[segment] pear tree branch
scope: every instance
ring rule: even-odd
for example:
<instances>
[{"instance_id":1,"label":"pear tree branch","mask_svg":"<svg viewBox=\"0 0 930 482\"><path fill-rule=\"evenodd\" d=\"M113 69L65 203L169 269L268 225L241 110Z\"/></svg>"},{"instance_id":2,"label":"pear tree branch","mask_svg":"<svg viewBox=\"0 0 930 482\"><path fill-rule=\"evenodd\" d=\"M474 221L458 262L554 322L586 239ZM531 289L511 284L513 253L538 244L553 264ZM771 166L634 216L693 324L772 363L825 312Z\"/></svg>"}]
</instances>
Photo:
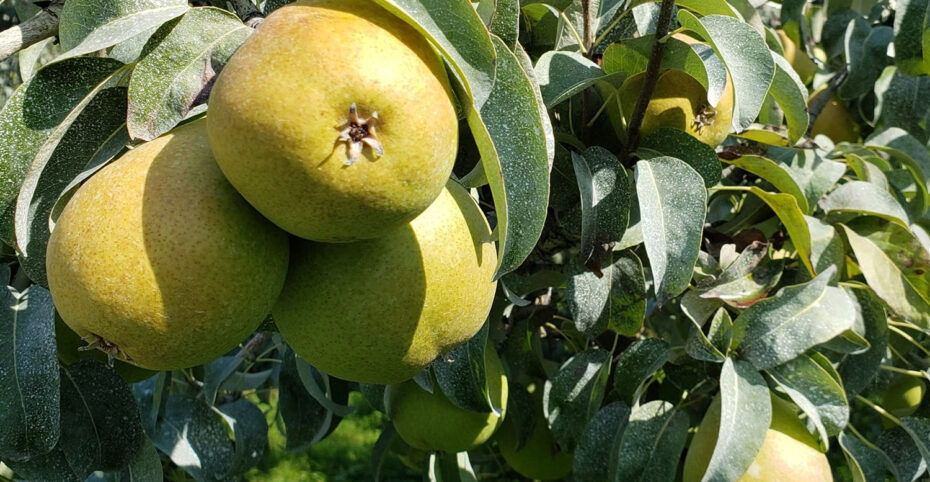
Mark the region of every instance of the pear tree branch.
<instances>
[{"instance_id":1,"label":"pear tree branch","mask_svg":"<svg viewBox=\"0 0 930 482\"><path fill-rule=\"evenodd\" d=\"M236 13L245 24L251 28L255 28L264 20L264 16L252 0L229 0Z\"/></svg>"},{"instance_id":2,"label":"pear tree branch","mask_svg":"<svg viewBox=\"0 0 930 482\"><path fill-rule=\"evenodd\" d=\"M61 10L61 4L55 3L22 23L11 27L0 32L0 61L3 61L19 51L50 37L57 35L59 22L58 15Z\"/></svg>"},{"instance_id":3,"label":"pear tree branch","mask_svg":"<svg viewBox=\"0 0 930 482\"><path fill-rule=\"evenodd\" d=\"M644 119L646 109L654 91L658 77L671 17L674 4L674 0L662 0L658 17L652 50L645 74L643 89L636 103L628 124L625 142L620 157L621 162L626 166L630 156L638 147L641 125Z\"/></svg>"}]
</instances>

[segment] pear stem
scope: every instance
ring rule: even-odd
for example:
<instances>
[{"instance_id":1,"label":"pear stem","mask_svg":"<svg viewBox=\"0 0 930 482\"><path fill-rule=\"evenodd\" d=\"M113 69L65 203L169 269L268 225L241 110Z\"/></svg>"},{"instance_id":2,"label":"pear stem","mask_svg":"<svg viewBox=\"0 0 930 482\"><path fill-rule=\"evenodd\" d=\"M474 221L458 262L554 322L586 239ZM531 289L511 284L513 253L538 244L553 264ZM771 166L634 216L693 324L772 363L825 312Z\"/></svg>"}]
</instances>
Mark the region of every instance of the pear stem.
<instances>
[{"instance_id":1,"label":"pear stem","mask_svg":"<svg viewBox=\"0 0 930 482\"><path fill-rule=\"evenodd\" d=\"M245 24L253 29L258 27L259 24L263 22L264 16L255 4L250 0L229 0L236 13Z\"/></svg>"},{"instance_id":2,"label":"pear stem","mask_svg":"<svg viewBox=\"0 0 930 482\"><path fill-rule=\"evenodd\" d=\"M626 141L623 146L620 158L622 164L627 165L631 154L637 149L640 138L640 129L650 100L653 94L658 77L665 44L664 39L667 35L675 0L662 0L659 16L657 21L652 50L645 74L643 89L636 103L627 127Z\"/></svg>"}]
</instances>

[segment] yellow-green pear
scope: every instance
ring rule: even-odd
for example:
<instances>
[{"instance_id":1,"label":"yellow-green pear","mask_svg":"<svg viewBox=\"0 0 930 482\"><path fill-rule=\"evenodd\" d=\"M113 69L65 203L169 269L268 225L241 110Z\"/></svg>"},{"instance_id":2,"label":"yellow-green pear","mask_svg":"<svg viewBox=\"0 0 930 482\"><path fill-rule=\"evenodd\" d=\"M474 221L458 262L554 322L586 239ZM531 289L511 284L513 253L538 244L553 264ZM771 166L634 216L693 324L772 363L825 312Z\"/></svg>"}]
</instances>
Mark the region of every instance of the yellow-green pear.
<instances>
[{"instance_id":1,"label":"yellow-green pear","mask_svg":"<svg viewBox=\"0 0 930 482\"><path fill-rule=\"evenodd\" d=\"M412 27L370 0L304 0L281 7L270 14L233 56L218 77L210 95L208 127L213 148L222 171L239 192L267 218L290 233L308 239L327 242L344 242L379 237L415 218L438 196L451 172L457 152L458 121L443 63L428 41Z\"/></svg>"},{"instance_id":2,"label":"yellow-green pear","mask_svg":"<svg viewBox=\"0 0 930 482\"><path fill-rule=\"evenodd\" d=\"M846 142L857 142L859 138L859 126L852 117L842 101L834 95L826 103L811 127L810 135L811 139L818 135L825 135L835 143ZM809 106L814 104L825 91L821 90L812 94L808 102Z\"/></svg>"},{"instance_id":3,"label":"yellow-green pear","mask_svg":"<svg viewBox=\"0 0 930 482\"><path fill-rule=\"evenodd\" d=\"M562 452L552 435L542 411L542 391L537 389L534 394L535 422L533 431L522 448L517 449L518 441L518 429L514 422L510 419L505 420L495 437L501 455L510 467L523 476L535 480L549 480L560 479L569 475L572 471L573 457L569 454Z\"/></svg>"},{"instance_id":4,"label":"yellow-green pear","mask_svg":"<svg viewBox=\"0 0 930 482\"><path fill-rule=\"evenodd\" d=\"M224 354L251 333L267 315L285 280L288 258L287 236L250 207L223 177L211 154L204 121L198 120L132 150L91 177L74 194L57 220L48 245L47 270L51 294L62 320L82 338L122 360L153 370L177 369L201 364Z\"/></svg>"},{"instance_id":5,"label":"yellow-green pear","mask_svg":"<svg viewBox=\"0 0 930 482\"><path fill-rule=\"evenodd\" d=\"M413 448L429 452L442 451L452 453L470 450L482 444L492 436L505 416L508 394L508 382L499 358L490 345L485 352L486 373L490 401L501 410L499 414L495 412L483 413L468 411L453 405L437 386L433 386L433 393L429 393L412 380L388 386L385 393L386 411L401 438Z\"/></svg>"},{"instance_id":6,"label":"yellow-green pear","mask_svg":"<svg viewBox=\"0 0 930 482\"><path fill-rule=\"evenodd\" d=\"M927 390L927 386L924 380L913 376L901 375L887 387L884 393L882 407L896 417L906 417L912 415L921 404Z\"/></svg>"},{"instance_id":7,"label":"yellow-green pear","mask_svg":"<svg viewBox=\"0 0 930 482\"><path fill-rule=\"evenodd\" d=\"M773 396L772 401L772 419L764 441L760 451L746 472L738 480L742 482L763 481L795 482L828 481L833 480L829 463L825 454L821 452L817 442L800 419L793 405ZM711 404L690 444L683 469L683 482L689 482L701 480L713 454L719 429L721 412L721 403L719 395Z\"/></svg>"},{"instance_id":8,"label":"yellow-green pear","mask_svg":"<svg viewBox=\"0 0 930 482\"><path fill-rule=\"evenodd\" d=\"M783 48L784 57L794 69L804 84L809 84L813 78L817 71L817 66L805 52L797 46L783 30L779 29L776 32L782 44Z\"/></svg>"},{"instance_id":9,"label":"yellow-green pear","mask_svg":"<svg viewBox=\"0 0 930 482\"><path fill-rule=\"evenodd\" d=\"M285 287L272 313L279 330L296 353L316 367L338 378L366 383L385 384L398 383L414 376L437 357L472 337L484 323L494 297L496 282L492 280L497 260L489 226L477 204L463 187L450 180L447 187L430 207L411 222L378 238L354 243L324 244L295 239L292 245L291 263Z\"/></svg>"}]
</instances>

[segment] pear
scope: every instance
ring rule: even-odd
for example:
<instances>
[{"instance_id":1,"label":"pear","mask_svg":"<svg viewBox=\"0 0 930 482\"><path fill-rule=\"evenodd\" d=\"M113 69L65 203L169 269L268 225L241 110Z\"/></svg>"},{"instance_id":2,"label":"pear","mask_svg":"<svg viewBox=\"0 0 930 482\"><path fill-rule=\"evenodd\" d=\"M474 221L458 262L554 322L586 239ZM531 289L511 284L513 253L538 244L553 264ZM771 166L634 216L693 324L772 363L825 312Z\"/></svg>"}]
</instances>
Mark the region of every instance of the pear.
<instances>
[{"instance_id":1,"label":"pear","mask_svg":"<svg viewBox=\"0 0 930 482\"><path fill-rule=\"evenodd\" d=\"M806 53L793 42L785 31L778 29L776 32L783 46L784 57L792 66L804 84L809 84L812 80L817 71L817 66Z\"/></svg>"},{"instance_id":2,"label":"pear","mask_svg":"<svg viewBox=\"0 0 930 482\"><path fill-rule=\"evenodd\" d=\"M297 354L322 371L345 380L377 384L398 383L414 376L437 357L472 337L483 324L490 310L496 286L493 280L497 259L488 224L478 206L465 189L452 180L431 206L410 223L376 239L344 244L324 244L295 239L292 245L292 260L285 287L272 313L280 332Z\"/></svg>"},{"instance_id":3,"label":"pear","mask_svg":"<svg viewBox=\"0 0 930 482\"><path fill-rule=\"evenodd\" d=\"M818 135L825 135L835 143L846 142L857 142L859 138L859 125L853 118L843 102L837 96L832 96L824 106L811 127L810 134L811 139ZM808 102L809 106L814 104L820 96L824 94L823 88L812 94Z\"/></svg>"},{"instance_id":4,"label":"pear","mask_svg":"<svg viewBox=\"0 0 930 482\"><path fill-rule=\"evenodd\" d=\"M453 453L470 450L482 444L492 436L505 416L508 394L508 383L500 359L490 345L485 352L486 373L490 398L494 406L501 409L501 413L493 412L482 413L464 410L452 404L438 386L433 386L433 394L425 390L412 380L387 387L385 395L387 413L401 438L413 448L429 452L442 451Z\"/></svg>"},{"instance_id":5,"label":"pear","mask_svg":"<svg viewBox=\"0 0 930 482\"><path fill-rule=\"evenodd\" d=\"M793 405L773 396L772 401L772 419L764 441L760 451L746 472L738 480L743 482L758 481L779 481L790 482L833 481L829 462L814 438L807 430L806 426L798 417ZM711 404L690 444L683 470L683 482L700 481L709 463L716 444L721 414L721 403L719 395Z\"/></svg>"},{"instance_id":6,"label":"pear","mask_svg":"<svg viewBox=\"0 0 930 482\"><path fill-rule=\"evenodd\" d=\"M418 31L370 0L315 0L295 2L273 11L233 56L219 75L210 95L208 128L215 155L224 174L242 195L272 222L298 237L325 242L345 242L378 237L413 220L439 195L452 170L457 151L458 121L443 63L430 44Z\"/></svg>"},{"instance_id":7,"label":"pear","mask_svg":"<svg viewBox=\"0 0 930 482\"><path fill-rule=\"evenodd\" d=\"M896 417L907 417L913 414L921 404L927 390L927 386L924 380L913 376L901 375L887 387L884 393L882 407ZM887 422L884 418L882 422Z\"/></svg>"},{"instance_id":8,"label":"pear","mask_svg":"<svg viewBox=\"0 0 930 482\"><path fill-rule=\"evenodd\" d=\"M535 421L532 432L523 446L518 449L518 427L509 419L504 421L495 438L501 455L510 467L523 476L535 480L552 480L564 478L572 472L573 464L573 456L562 451L552 435L542 411L542 390L536 389L533 394L535 412Z\"/></svg>"},{"instance_id":9,"label":"pear","mask_svg":"<svg viewBox=\"0 0 930 482\"><path fill-rule=\"evenodd\" d=\"M63 321L82 338L119 359L152 370L177 369L201 364L226 353L256 328L266 316L284 284L288 260L288 236L254 211L223 177L212 156L203 120L198 120L132 150L95 174L78 189L58 218L50 239L47 258L48 281L53 300Z\"/></svg>"}]
</instances>

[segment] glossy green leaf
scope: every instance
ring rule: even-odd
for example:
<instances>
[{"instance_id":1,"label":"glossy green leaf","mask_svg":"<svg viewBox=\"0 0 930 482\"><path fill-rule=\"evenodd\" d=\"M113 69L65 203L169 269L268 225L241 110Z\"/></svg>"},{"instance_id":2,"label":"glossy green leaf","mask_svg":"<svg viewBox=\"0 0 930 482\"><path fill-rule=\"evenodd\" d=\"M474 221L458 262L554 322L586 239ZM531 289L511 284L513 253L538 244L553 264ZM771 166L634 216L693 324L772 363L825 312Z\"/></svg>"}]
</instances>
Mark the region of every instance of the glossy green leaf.
<instances>
[{"instance_id":1,"label":"glossy green leaf","mask_svg":"<svg viewBox=\"0 0 930 482\"><path fill-rule=\"evenodd\" d=\"M569 278L567 288L568 307L573 316L575 328L590 338L595 337L608 329L630 337L641 329L645 315L646 305L646 288L642 264L638 257L631 251L611 252L608 265L602 269L601 277L590 271L586 270Z\"/></svg>"},{"instance_id":2,"label":"glossy green leaf","mask_svg":"<svg viewBox=\"0 0 930 482\"><path fill-rule=\"evenodd\" d=\"M706 210L707 196L703 178L692 168L682 161L671 157L662 157L637 162L634 174L639 204L644 242L655 285L654 290L659 305L683 292L690 283L694 264L697 258L700 247Z\"/></svg>"},{"instance_id":3,"label":"glossy green leaf","mask_svg":"<svg viewBox=\"0 0 930 482\"><path fill-rule=\"evenodd\" d=\"M874 184L862 181L851 181L840 186L823 200L822 207L827 214L834 212L853 212L860 215L873 215L901 225L906 228L909 224L909 215L897 200L886 190L882 189Z\"/></svg>"},{"instance_id":4,"label":"glossy green leaf","mask_svg":"<svg viewBox=\"0 0 930 482\"><path fill-rule=\"evenodd\" d=\"M0 145L0 202L0 238L9 245L14 245L14 233L13 224L16 200L21 186L33 164L46 164L57 149L59 144L80 114L101 90L112 85L122 77L122 64L113 60L101 58L79 58L56 63L40 70L28 83L21 85L0 111L0 137L4 140ZM42 105L43 109L35 109L35 105Z\"/></svg>"},{"instance_id":5,"label":"glossy green leaf","mask_svg":"<svg viewBox=\"0 0 930 482\"><path fill-rule=\"evenodd\" d=\"M642 159L648 159L663 156L673 157L682 160L700 174L704 181L705 187L709 188L721 181L721 164L713 148L687 133L678 129L662 127L645 137L640 143L636 154Z\"/></svg>"},{"instance_id":6,"label":"glossy green leaf","mask_svg":"<svg viewBox=\"0 0 930 482\"><path fill-rule=\"evenodd\" d=\"M499 242L497 277L517 268L533 249L540 235L546 217L549 165L544 127L539 117L533 86L514 56L498 38L494 42L498 58L497 75L493 91L479 112L469 111L468 121L482 156L482 164L494 198L497 217L496 231Z\"/></svg>"},{"instance_id":7,"label":"glossy green leaf","mask_svg":"<svg viewBox=\"0 0 930 482\"><path fill-rule=\"evenodd\" d=\"M901 317L924 328L930 328L930 256L913 234L897 225L888 223L882 226L877 222L866 221L843 226L847 239L866 280L879 297Z\"/></svg>"},{"instance_id":8,"label":"glossy green leaf","mask_svg":"<svg viewBox=\"0 0 930 482\"><path fill-rule=\"evenodd\" d=\"M543 413L549 424L553 436L563 450L569 452L573 451L581 439L585 426L598 410L604 396L609 356L609 351L595 349L581 352L568 359L550 379L546 381L543 394Z\"/></svg>"},{"instance_id":9,"label":"glossy green leaf","mask_svg":"<svg viewBox=\"0 0 930 482\"><path fill-rule=\"evenodd\" d=\"M699 18L687 10L679 10L678 20L684 27L697 33L710 43L726 65L732 79L734 92L734 104L733 129L740 130L748 128L759 114L763 101L776 73L775 63L767 46L757 31L747 24L735 18L721 15L711 15Z\"/></svg>"},{"instance_id":10,"label":"glossy green leaf","mask_svg":"<svg viewBox=\"0 0 930 482\"><path fill-rule=\"evenodd\" d=\"M774 297L758 302L742 313L734 322L734 342L743 358L749 361L759 369L765 369L785 363L815 346L825 342L851 328L855 314L855 307L848 294L840 288L827 286L834 270L830 268L809 282L781 289Z\"/></svg>"},{"instance_id":11,"label":"glossy green leaf","mask_svg":"<svg viewBox=\"0 0 930 482\"><path fill-rule=\"evenodd\" d=\"M3 307L0 313L0 385L6 388L0 391L0 459L9 462L23 461L50 451L59 439L60 414L59 409L60 378L54 332L54 309L50 293L39 286L33 286L19 294L6 287L10 274L8 265L1 265L0 270L0 283L3 295Z\"/></svg>"},{"instance_id":12,"label":"glossy green leaf","mask_svg":"<svg viewBox=\"0 0 930 482\"><path fill-rule=\"evenodd\" d=\"M426 479L429 482L477 482L478 480L469 458L468 452L461 452L457 453L434 453L430 454L427 468Z\"/></svg>"},{"instance_id":13,"label":"glossy green leaf","mask_svg":"<svg viewBox=\"0 0 930 482\"><path fill-rule=\"evenodd\" d=\"M607 479L610 466L611 457L616 455L616 450L627 424L631 410L624 402L614 401L601 408L588 424L573 455L573 480L577 482L600 482Z\"/></svg>"},{"instance_id":14,"label":"glossy green leaf","mask_svg":"<svg viewBox=\"0 0 930 482\"><path fill-rule=\"evenodd\" d=\"M847 424L850 412L844 388L839 376L827 358L815 351L808 354L803 354L783 364L771 368L766 371L775 381L804 412L819 432L822 443L827 444L829 437L840 434Z\"/></svg>"},{"instance_id":15,"label":"glossy green leaf","mask_svg":"<svg viewBox=\"0 0 930 482\"><path fill-rule=\"evenodd\" d=\"M205 101L204 90L251 31L234 15L223 10L207 7L198 7L187 12L176 25L161 38L157 46L136 65L129 84L129 106L127 122L130 134L134 139L151 140L167 132L180 122L196 103Z\"/></svg>"},{"instance_id":16,"label":"glossy green leaf","mask_svg":"<svg viewBox=\"0 0 930 482\"><path fill-rule=\"evenodd\" d=\"M728 359L724 362L720 377L721 395L719 399L720 407L720 422L713 453L703 476L702 481L724 481L737 480L747 471L763 445L771 419L772 412L769 390L764 378L749 363Z\"/></svg>"},{"instance_id":17,"label":"glossy green leaf","mask_svg":"<svg viewBox=\"0 0 930 482\"><path fill-rule=\"evenodd\" d=\"M626 231L631 203L631 189L626 170L617 158L605 148L598 146L591 146L580 155L572 153L573 166L581 197L582 223L582 235L581 254L584 259L588 259L596 247L620 241Z\"/></svg>"},{"instance_id":18,"label":"glossy green leaf","mask_svg":"<svg viewBox=\"0 0 930 482\"><path fill-rule=\"evenodd\" d=\"M670 354L668 343L658 338L644 338L633 343L622 352L616 364L614 376L614 387L621 399L633 407L638 402L644 382L648 379L668 361Z\"/></svg>"},{"instance_id":19,"label":"glossy green leaf","mask_svg":"<svg viewBox=\"0 0 930 482\"><path fill-rule=\"evenodd\" d=\"M930 182L930 151L919 141L902 129L893 127L871 135L866 141L866 146L875 149L888 153L896 160L900 162L914 174L915 178L925 183Z\"/></svg>"},{"instance_id":20,"label":"glossy green leaf","mask_svg":"<svg viewBox=\"0 0 930 482\"><path fill-rule=\"evenodd\" d=\"M185 13L190 8L185 0L136 0L132 1L110 0L78 0L67 2L60 15L59 30L60 43L65 52L58 57L59 60L89 53L109 47L166 22Z\"/></svg>"},{"instance_id":21,"label":"glossy green leaf","mask_svg":"<svg viewBox=\"0 0 930 482\"><path fill-rule=\"evenodd\" d=\"M655 400L633 408L630 418L621 438L617 453L616 464L610 468L609 480L617 482L624 481L665 481L674 479L675 470L678 465L681 453L687 440L688 416L683 412L676 409L673 404L666 401Z\"/></svg>"}]
</instances>

